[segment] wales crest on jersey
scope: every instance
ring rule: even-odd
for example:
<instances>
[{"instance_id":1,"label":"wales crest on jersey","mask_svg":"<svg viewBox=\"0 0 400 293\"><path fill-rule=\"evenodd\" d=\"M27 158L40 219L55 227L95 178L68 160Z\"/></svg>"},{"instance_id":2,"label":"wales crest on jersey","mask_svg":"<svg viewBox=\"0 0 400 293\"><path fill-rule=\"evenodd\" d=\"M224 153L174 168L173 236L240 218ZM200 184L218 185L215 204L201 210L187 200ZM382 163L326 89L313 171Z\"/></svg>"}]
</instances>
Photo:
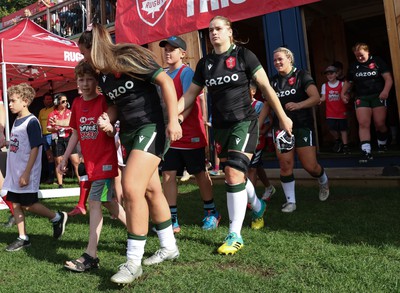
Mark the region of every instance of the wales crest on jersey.
<instances>
[{"instance_id":1,"label":"wales crest on jersey","mask_svg":"<svg viewBox=\"0 0 400 293\"><path fill-rule=\"evenodd\" d=\"M226 59L225 64L226 62L226 67L229 69L233 69L236 65L236 58L231 56L230 57Z\"/></svg>"}]
</instances>

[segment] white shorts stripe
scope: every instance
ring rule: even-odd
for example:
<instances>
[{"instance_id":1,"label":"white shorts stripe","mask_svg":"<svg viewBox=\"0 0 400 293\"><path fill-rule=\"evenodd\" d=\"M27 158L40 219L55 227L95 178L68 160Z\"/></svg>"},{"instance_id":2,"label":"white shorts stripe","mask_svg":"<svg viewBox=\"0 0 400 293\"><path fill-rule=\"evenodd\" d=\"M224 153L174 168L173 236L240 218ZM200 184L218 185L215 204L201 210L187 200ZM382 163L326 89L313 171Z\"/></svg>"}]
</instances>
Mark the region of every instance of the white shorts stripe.
<instances>
[{"instance_id":1,"label":"white shorts stripe","mask_svg":"<svg viewBox=\"0 0 400 293\"><path fill-rule=\"evenodd\" d=\"M146 153L148 150L148 149L151 145L155 139L155 138L157 134L157 132L154 132L148 143L146 145L144 149L143 149Z\"/></svg>"},{"instance_id":2,"label":"white shorts stripe","mask_svg":"<svg viewBox=\"0 0 400 293\"><path fill-rule=\"evenodd\" d=\"M246 138L241 150L243 153L245 151L247 144L249 140L250 135L248 132L246 135Z\"/></svg>"}]
</instances>

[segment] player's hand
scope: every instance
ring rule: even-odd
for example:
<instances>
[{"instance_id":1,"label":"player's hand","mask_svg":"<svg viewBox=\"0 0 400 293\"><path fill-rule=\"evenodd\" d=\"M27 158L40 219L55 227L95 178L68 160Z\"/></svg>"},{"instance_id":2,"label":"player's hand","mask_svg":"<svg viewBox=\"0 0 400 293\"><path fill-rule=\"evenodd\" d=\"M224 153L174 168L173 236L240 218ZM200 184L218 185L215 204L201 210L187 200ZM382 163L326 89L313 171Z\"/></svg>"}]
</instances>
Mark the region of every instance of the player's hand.
<instances>
[{"instance_id":1,"label":"player's hand","mask_svg":"<svg viewBox=\"0 0 400 293\"><path fill-rule=\"evenodd\" d=\"M386 91L382 91L379 95L379 99L382 100L386 100L389 96L387 92Z\"/></svg>"},{"instance_id":2,"label":"player's hand","mask_svg":"<svg viewBox=\"0 0 400 293\"><path fill-rule=\"evenodd\" d=\"M281 121L280 119L280 127L281 129L286 131L289 135L292 135L293 122L292 121L289 117L285 116Z\"/></svg>"},{"instance_id":3,"label":"player's hand","mask_svg":"<svg viewBox=\"0 0 400 293\"><path fill-rule=\"evenodd\" d=\"M113 131L113 127L110 121L110 119L107 113L103 112L99 117L97 123L100 129L105 132L109 132Z\"/></svg>"},{"instance_id":4,"label":"player's hand","mask_svg":"<svg viewBox=\"0 0 400 293\"><path fill-rule=\"evenodd\" d=\"M68 170L66 161L62 160L57 167L57 169L56 169L59 174L64 175L66 174L67 170Z\"/></svg>"},{"instance_id":5,"label":"player's hand","mask_svg":"<svg viewBox=\"0 0 400 293\"><path fill-rule=\"evenodd\" d=\"M177 119L175 122L175 120L169 122L166 129L166 135L171 141L175 141L179 140L182 136L182 129Z\"/></svg>"}]
</instances>

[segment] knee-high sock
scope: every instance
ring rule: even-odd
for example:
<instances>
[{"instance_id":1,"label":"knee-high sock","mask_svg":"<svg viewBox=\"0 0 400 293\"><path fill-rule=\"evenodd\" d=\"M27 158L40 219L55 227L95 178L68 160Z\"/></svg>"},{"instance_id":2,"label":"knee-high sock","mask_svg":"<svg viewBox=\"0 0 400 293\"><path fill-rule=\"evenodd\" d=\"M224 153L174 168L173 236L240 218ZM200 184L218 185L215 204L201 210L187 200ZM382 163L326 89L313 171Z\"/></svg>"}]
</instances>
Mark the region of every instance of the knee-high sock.
<instances>
[{"instance_id":1,"label":"knee-high sock","mask_svg":"<svg viewBox=\"0 0 400 293\"><path fill-rule=\"evenodd\" d=\"M248 202L251 206L253 211L255 212L259 212L261 209L261 203L259 198L257 197L255 189L251 181L247 178L246 183L246 190L247 194Z\"/></svg>"},{"instance_id":2,"label":"knee-high sock","mask_svg":"<svg viewBox=\"0 0 400 293\"><path fill-rule=\"evenodd\" d=\"M91 181L85 181L81 180L79 183L80 189L80 195L78 205L80 207L86 209L86 204L90 191L91 185Z\"/></svg>"},{"instance_id":3,"label":"knee-high sock","mask_svg":"<svg viewBox=\"0 0 400 293\"><path fill-rule=\"evenodd\" d=\"M140 265L143 257L145 244L146 244L147 236L140 236L128 233L127 248L127 259L133 261L136 265Z\"/></svg>"},{"instance_id":4,"label":"knee-high sock","mask_svg":"<svg viewBox=\"0 0 400 293\"><path fill-rule=\"evenodd\" d=\"M245 187L245 183L242 183L234 185L230 185L226 183L227 197L227 203L229 218L230 219L229 232L235 232L239 236L241 236L241 230L245 216L246 211L247 199L247 193Z\"/></svg>"},{"instance_id":5,"label":"knee-high sock","mask_svg":"<svg viewBox=\"0 0 400 293\"><path fill-rule=\"evenodd\" d=\"M168 219L168 220L162 223L158 224L155 225L156 231L160 242L160 246L167 249L171 250L175 248L176 244L176 240L173 232L171 219Z\"/></svg>"},{"instance_id":6,"label":"knee-high sock","mask_svg":"<svg viewBox=\"0 0 400 293\"><path fill-rule=\"evenodd\" d=\"M294 203L296 203L295 192L295 180L293 174L292 175L286 176L280 176L281 183L287 202Z\"/></svg>"}]
</instances>

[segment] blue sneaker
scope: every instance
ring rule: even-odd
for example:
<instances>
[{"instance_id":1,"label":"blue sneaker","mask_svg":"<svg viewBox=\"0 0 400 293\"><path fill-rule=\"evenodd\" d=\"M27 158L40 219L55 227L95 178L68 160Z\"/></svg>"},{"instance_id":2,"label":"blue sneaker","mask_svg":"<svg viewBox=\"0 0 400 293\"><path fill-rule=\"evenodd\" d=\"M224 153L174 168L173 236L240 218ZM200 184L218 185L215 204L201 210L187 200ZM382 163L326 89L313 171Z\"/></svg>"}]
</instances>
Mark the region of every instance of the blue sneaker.
<instances>
[{"instance_id":1,"label":"blue sneaker","mask_svg":"<svg viewBox=\"0 0 400 293\"><path fill-rule=\"evenodd\" d=\"M255 212L253 211L252 215L252 219L251 228L255 230L256 230L260 229L264 227L264 219L263 217L265 213L267 204L262 200L260 200L261 204L261 208L259 212Z\"/></svg>"},{"instance_id":2,"label":"blue sneaker","mask_svg":"<svg viewBox=\"0 0 400 293\"><path fill-rule=\"evenodd\" d=\"M225 242L219 247L217 251L219 254L232 255L234 254L244 246L242 237L238 237L236 233L231 231L225 239Z\"/></svg>"},{"instance_id":3,"label":"blue sneaker","mask_svg":"<svg viewBox=\"0 0 400 293\"><path fill-rule=\"evenodd\" d=\"M218 211L215 211L214 213L210 210L205 212L205 216L203 220L203 224L204 223L202 227L203 230L213 230L217 228L219 223L221 219L221 216Z\"/></svg>"}]
</instances>

